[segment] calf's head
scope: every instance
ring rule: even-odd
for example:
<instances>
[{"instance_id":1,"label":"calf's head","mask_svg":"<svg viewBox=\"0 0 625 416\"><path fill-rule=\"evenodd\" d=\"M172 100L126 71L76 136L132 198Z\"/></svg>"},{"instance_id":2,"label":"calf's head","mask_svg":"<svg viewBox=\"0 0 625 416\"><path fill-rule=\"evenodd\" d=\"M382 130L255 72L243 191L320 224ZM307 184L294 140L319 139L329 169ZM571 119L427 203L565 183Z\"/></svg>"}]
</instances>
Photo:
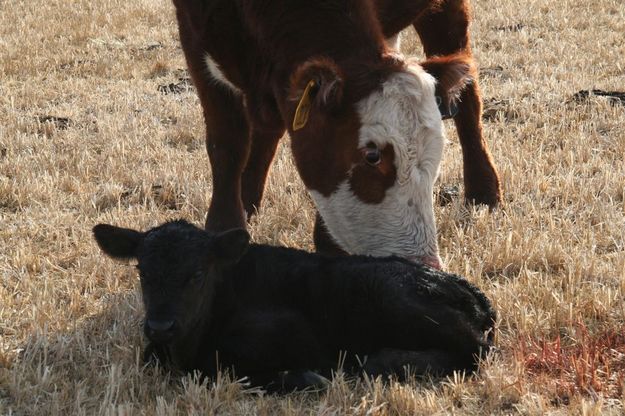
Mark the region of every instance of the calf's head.
<instances>
[{"instance_id":1,"label":"calf's head","mask_svg":"<svg viewBox=\"0 0 625 416\"><path fill-rule=\"evenodd\" d=\"M440 268L433 204L433 184L438 176L444 141L442 118L454 108L454 101L467 83L472 80L473 66L470 58L459 55L432 59L420 64L389 56L371 67L359 68L341 66L327 58L312 59L299 67L292 76L290 90L291 106L287 112L292 118L291 132L293 153L298 170L315 203L332 238L348 253L379 256L396 255L420 261Z\"/></svg>"},{"instance_id":2,"label":"calf's head","mask_svg":"<svg viewBox=\"0 0 625 416\"><path fill-rule=\"evenodd\" d=\"M245 252L249 243L249 236L245 230L236 229L216 234L202 230L184 221L174 221L144 232L102 224L93 227L94 236L100 248L109 256L120 259L137 259L145 314L144 332L151 341L158 344L166 344L178 338L183 338L191 334L203 323L210 319L216 286L222 277L224 267L236 263Z\"/></svg>"}]
</instances>

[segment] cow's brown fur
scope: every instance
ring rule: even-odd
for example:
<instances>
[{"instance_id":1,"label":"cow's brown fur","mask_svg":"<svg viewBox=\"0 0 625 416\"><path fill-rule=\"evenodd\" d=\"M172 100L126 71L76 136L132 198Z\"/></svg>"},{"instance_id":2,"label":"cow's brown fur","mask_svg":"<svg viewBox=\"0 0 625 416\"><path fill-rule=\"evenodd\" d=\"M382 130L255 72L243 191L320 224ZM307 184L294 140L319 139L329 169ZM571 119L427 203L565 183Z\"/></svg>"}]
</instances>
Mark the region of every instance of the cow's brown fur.
<instances>
[{"instance_id":1,"label":"cow's brown fur","mask_svg":"<svg viewBox=\"0 0 625 416\"><path fill-rule=\"evenodd\" d=\"M326 195L334 190L356 158L359 120L353 105L379 86L382 81L406 65L387 51L384 40L411 24L417 29L427 56L459 54L465 63L441 58L430 63L430 67L472 64L467 31L469 16L466 0L329 0L307 1L277 0L236 1L228 0L175 0L183 50L203 108L207 132L207 148L213 172L213 196L206 223L208 229L219 230L245 226L245 210L249 215L259 206L268 169L280 137L287 128L293 139L292 148L298 170L307 187ZM461 110L455 120L464 150L466 198L495 206L500 200L499 180L481 133L481 103L476 77L461 93ZM317 79L319 88L306 126L297 132L292 131L291 125L301 92L311 79ZM393 170L386 169L378 178L369 178L371 183L380 184L367 191L356 183L351 186L360 193L364 202L376 203L383 198ZM240 95L211 79L203 60L207 52L230 81L240 89ZM316 229L317 242L323 241L323 229Z\"/></svg>"}]
</instances>

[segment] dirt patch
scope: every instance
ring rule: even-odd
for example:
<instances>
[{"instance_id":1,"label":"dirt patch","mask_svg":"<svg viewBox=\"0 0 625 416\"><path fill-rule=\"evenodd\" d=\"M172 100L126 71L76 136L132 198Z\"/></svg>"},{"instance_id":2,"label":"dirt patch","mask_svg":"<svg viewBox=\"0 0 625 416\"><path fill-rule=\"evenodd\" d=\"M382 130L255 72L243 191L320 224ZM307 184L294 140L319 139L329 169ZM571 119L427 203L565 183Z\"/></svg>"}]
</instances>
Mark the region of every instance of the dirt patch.
<instances>
[{"instance_id":1,"label":"dirt patch","mask_svg":"<svg viewBox=\"0 0 625 416\"><path fill-rule=\"evenodd\" d=\"M498 65L496 66L479 68L479 72L480 78L491 78L505 80L511 79L511 77L508 73L503 66Z\"/></svg>"},{"instance_id":2,"label":"dirt patch","mask_svg":"<svg viewBox=\"0 0 625 416\"><path fill-rule=\"evenodd\" d=\"M482 119L485 121L495 121L499 120L512 121L518 119L519 115L518 111L514 109L509 99L487 98L483 100L483 110Z\"/></svg>"},{"instance_id":3,"label":"dirt patch","mask_svg":"<svg viewBox=\"0 0 625 416\"><path fill-rule=\"evenodd\" d=\"M591 90L581 90L576 93L572 96L573 101L580 102L585 102L589 101L591 96L602 97L606 97L611 105L616 105L620 104L625 106L625 92L617 91L606 91L598 89L593 89Z\"/></svg>"},{"instance_id":4,"label":"dirt patch","mask_svg":"<svg viewBox=\"0 0 625 416\"><path fill-rule=\"evenodd\" d=\"M163 85L159 85L157 88L158 91L165 95L174 94L188 93L194 89L192 82L190 78L179 78L179 82L175 83L171 83Z\"/></svg>"},{"instance_id":5,"label":"dirt patch","mask_svg":"<svg viewBox=\"0 0 625 416\"><path fill-rule=\"evenodd\" d=\"M74 123L67 117L63 117L47 115L42 115L37 117L38 122L42 124L51 125L60 130L64 130L70 127Z\"/></svg>"},{"instance_id":6,"label":"dirt patch","mask_svg":"<svg viewBox=\"0 0 625 416\"><path fill-rule=\"evenodd\" d=\"M460 190L458 185L444 185L440 187L440 188L436 196L436 201L439 206L445 206L453 202L453 200L458 198L460 194Z\"/></svg>"},{"instance_id":7,"label":"dirt patch","mask_svg":"<svg viewBox=\"0 0 625 416\"><path fill-rule=\"evenodd\" d=\"M519 23L508 25L498 26L494 28L495 30L505 32L518 32L525 28L527 26L523 23Z\"/></svg>"}]
</instances>

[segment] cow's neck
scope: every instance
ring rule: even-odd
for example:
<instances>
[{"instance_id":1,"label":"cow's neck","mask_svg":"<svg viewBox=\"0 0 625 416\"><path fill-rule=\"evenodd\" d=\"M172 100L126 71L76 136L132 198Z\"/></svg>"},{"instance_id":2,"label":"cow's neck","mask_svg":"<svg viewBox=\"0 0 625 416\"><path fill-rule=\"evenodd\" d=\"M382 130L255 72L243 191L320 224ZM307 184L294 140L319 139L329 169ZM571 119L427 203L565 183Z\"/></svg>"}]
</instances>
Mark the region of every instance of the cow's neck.
<instances>
[{"instance_id":1,"label":"cow's neck","mask_svg":"<svg viewBox=\"0 0 625 416\"><path fill-rule=\"evenodd\" d=\"M270 2L252 1L246 2L242 11L247 28L251 37L257 40L260 51L260 57L265 60L275 99L279 103L288 97L290 77L297 68L312 58L327 57L335 61L344 73L345 78L354 78L381 65L386 48L383 35L372 0L348 0L325 5L314 2L293 2L289 0L274 0Z\"/></svg>"},{"instance_id":2,"label":"cow's neck","mask_svg":"<svg viewBox=\"0 0 625 416\"><path fill-rule=\"evenodd\" d=\"M352 51L383 43L382 29L377 18L375 7L372 0L346 0L330 2L279 0L250 0L239 4L239 12L251 37L255 39L264 53L268 54L273 62L301 61L312 55L326 55L331 57L344 56Z\"/></svg>"}]
</instances>

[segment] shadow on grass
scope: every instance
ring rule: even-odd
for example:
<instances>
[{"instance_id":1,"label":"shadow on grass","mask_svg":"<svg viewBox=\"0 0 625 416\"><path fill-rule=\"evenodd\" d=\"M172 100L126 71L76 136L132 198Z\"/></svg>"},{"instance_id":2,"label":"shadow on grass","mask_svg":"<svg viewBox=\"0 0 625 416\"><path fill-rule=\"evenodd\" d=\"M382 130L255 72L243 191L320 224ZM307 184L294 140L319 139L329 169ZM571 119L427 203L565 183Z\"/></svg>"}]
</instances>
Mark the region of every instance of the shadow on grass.
<instances>
[{"instance_id":1,"label":"shadow on grass","mask_svg":"<svg viewBox=\"0 0 625 416\"><path fill-rule=\"evenodd\" d=\"M220 374L216 379L206 380L194 375L175 374L143 362L142 307L139 293L134 291L111 295L102 300L100 311L83 319L70 328L55 332L45 329L34 332L12 358L0 367L0 413L27 414L216 414L275 414L296 415L304 413L363 414L374 408L387 406L410 409L420 408L423 394L446 396L448 382L441 383L440 379L417 380L413 378L406 383L387 382L379 378L347 378L338 371L326 392L313 392L293 393L283 396L268 396L257 390L247 390L226 374Z\"/></svg>"},{"instance_id":2,"label":"shadow on grass","mask_svg":"<svg viewBox=\"0 0 625 416\"><path fill-rule=\"evenodd\" d=\"M101 301L103 305L100 312L87 317L66 330L52 333L45 329L34 332L23 345L0 369L1 390L0 400L5 401L1 413L30 414L98 414L143 412L152 413L170 413L180 408L201 408L203 413L220 406L222 402L244 396L241 386L231 382L227 376L211 381L200 382L198 377L171 374L156 366L148 366L143 363L142 314L139 293L113 294Z\"/></svg>"},{"instance_id":3,"label":"shadow on grass","mask_svg":"<svg viewBox=\"0 0 625 416\"><path fill-rule=\"evenodd\" d=\"M142 307L139 293L135 292L110 295L101 301L101 311L86 317L70 328L55 332L44 329L34 332L18 350L0 364L0 413L27 414L163 414L184 413L213 414L217 412L229 414L256 414L258 409L281 409L282 414L298 414L308 406L319 404L320 393L296 393L285 396L265 396L260 390L247 390L224 372L214 379L203 379L197 374L186 375L169 372L156 365L143 363L143 351L145 344L142 333ZM354 382L338 377L331 388L347 391L354 386Z\"/></svg>"}]
</instances>

